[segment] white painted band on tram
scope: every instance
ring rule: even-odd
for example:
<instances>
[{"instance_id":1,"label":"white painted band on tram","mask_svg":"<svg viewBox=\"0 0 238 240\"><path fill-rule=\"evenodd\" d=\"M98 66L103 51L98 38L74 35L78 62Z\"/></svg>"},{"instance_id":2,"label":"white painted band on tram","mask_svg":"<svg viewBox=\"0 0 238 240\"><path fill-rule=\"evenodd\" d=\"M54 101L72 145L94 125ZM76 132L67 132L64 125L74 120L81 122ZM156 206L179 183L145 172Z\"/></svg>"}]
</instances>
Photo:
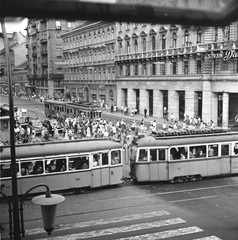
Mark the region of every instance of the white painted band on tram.
<instances>
[{"instance_id":1,"label":"white painted band on tram","mask_svg":"<svg viewBox=\"0 0 238 240\"><path fill-rule=\"evenodd\" d=\"M185 221L180 218L172 218L174 219L163 220L147 223L135 224L128 226L117 227L100 230L96 230L92 231L79 233L75 234L70 234L62 236L58 236L54 237L37 239L39 240L66 240L64 239L70 240L85 239L89 239L95 237L109 236L114 234L123 233L133 232L147 229L156 228L173 225L178 224L185 223ZM200 229L200 231L204 231L202 230Z\"/></svg>"},{"instance_id":2,"label":"white painted band on tram","mask_svg":"<svg viewBox=\"0 0 238 240\"><path fill-rule=\"evenodd\" d=\"M171 230L160 232L149 234L141 235L130 237L122 238L116 240L153 240L164 239L173 237L180 236L202 232L203 230L195 226L192 227L182 228L174 230Z\"/></svg>"},{"instance_id":3,"label":"white painted band on tram","mask_svg":"<svg viewBox=\"0 0 238 240\"><path fill-rule=\"evenodd\" d=\"M160 211L156 211L145 213L140 214L136 214L128 215L120 217L114 217L106 219L91 220L91 221L80 222L67 224L60 224L58 228L54 230L54 232L59 231L73 229L87 227L102 225L104 225L114 223L126 222L136 220L144 219L148 218L166 216L168 215L171 214L166 211L162 210ZM42 233L46 233L45 232L43 228L36 228L34 229L29 229L25 231L26 235L30 235Z\"/></svg>"}]
</instances>

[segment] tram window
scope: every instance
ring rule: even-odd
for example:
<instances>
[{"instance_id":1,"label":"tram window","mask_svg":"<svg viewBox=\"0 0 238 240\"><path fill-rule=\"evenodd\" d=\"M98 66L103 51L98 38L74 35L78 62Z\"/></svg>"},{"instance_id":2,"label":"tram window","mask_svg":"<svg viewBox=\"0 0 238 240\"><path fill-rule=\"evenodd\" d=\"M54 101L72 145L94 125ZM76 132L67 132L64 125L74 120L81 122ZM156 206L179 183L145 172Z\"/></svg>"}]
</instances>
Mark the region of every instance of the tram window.
<instances>
[{"instance_id":1,"label":"tram window","mask_svg":"<svg viewBox=\"0 0 238 240\"><path fill-rule=\"evenodd\" d=\"M80 156L70 157L69 160L69 170L76 170L85 169L89 169L89 156L87 155L83 155L85 156Z\"/></svg>"},{"instance_id":2,"label":"tram window","mask_svg":"<svg viewBox=\"0 0 238 240\"><path fill-rule=\"evenodd\" d=\"M11 177L11 164L9 163L4 163L6 164L2 164L0 165L1 171L1 176L0 174L1 178L10 177Z\"/></svg>"},{"instance_id":3,"label":"tram window","mask_svg":"<svg viewBox=\"0 0 238 240\"><path fill-rule=\"evenodd\" d=\"M101 166L100 165L100 155L98 154L93 154L93 167Z\"/></svg>"},{"instance_id":4,"label":"tram window","mask_svg":"<svg viewBox=\"0 0 238 240\"><path fill-rule=\"evenodd\" d=\"M170 159L173 160L183 159L187 159L187 147L174 147L170 149Z\"/></svg>"},{"instance_id":5,"label":"tram window","mask_svg":"<svg viewBox=\"0 0 238 240\"><path fill-rule=\"evenodd\" d=\"M158 150L156 149L150 149L150 161L158 161L158 155L157 157L158 153Z\"/></svg>"},{"instance_id":6,"label":"tram window","mask_svg":"<svg viewBox=\"0 0 238 240\"><path fill-rule=\"evenodd\" d=\"M159 149L159 160L166 160L166 150L164 149Z\"/></svg>"},{"instance_id":7,"label":"tram window","mask_svg":"<svg viewBox=\"0 0 238 240\"><path fill-rule=\"evenodd\" d=\"M45 168L47 173L58 172L66 171L66 158L61 158L57 159L49 159L45 161Z\"/></svg>"},{"instance_id":8,"label":"tram window","mask_svg":"<svg viewBox=\"0 0 238 240\"><path fill-rule=\"evenodd\" d=\"M102 165L108 165L109 163L108 153L102 153Z\"/></svg>"},{"instance_id":9,"label":"tram window","mask_svg":"<svg viewBox=\"0 0 238 240\"><path fill-rule=\"evenodd\" d=\"M190 147L190 151L189 154L190 158L197 158L206 157L206 146L204 145L200 146L194 146Z\"/></svg>"},{"instance_id":10,"label":"tram window","mask_svg":"<svg viewBox=\"0 0 238 240\"><path fill-rule=\"evenodd\" d=\"M111 165L121 164L121 155L119 150L115 150L117 151L112 151L111 154Z\"/></svg>"},{"instance_id":11,"label":"tram window","mask_svg":"<svg viewBox=\"0 0 238 240\"><path fill-rule=\"evenodd\" d=\"M139 161L148 161L148 150L146 149L140 149L139 152Z\"/></svg>"},{"instance_id":12,"label":"tram window","mask_svg":"<svg viewBox=\"0 0 238 240\"><path fill-rule=\"evenodd\" d=\"M230 150L229 152L230 146L229 144L226 145L221 145L221 156L225 156L229 155L229 154Z\"/></svg>"},{"instance_id":13,"label":"tram window","mask_svg":"<svg viewBox=\"0 0 238 240\"><path fill-rule=\"evenodd\" d=\"M39 160L38 161L34 160L30 161L26 161L25 163L25 161L21 163L21 175L23 176L27 175L31 175L42 174L43 172L43 161Z\"/></svg>"},{"instance_id":14,"label":"tram window","mask_svg":"<svg viewBox=\"0 0 238 240\"><path fill-rule=\"evenodd\" d=\"M150 149L150 161L153 161L166 160L165 149Z\"/></svg>"},{"instance_id":15,"label":"tram window","mask_svg":"<svg viewBox=\"0 0 238 240\"><path fill-rule=\"evenodd\" d=\"M234 154L237 155L238 153L238 143L235 143L234 148Z\"/></svg>"},{"instance_id":16,"label":"tram window","mask_svg":"<svg viewBox=\"0 0 238 240\"><path fill-rule=\"evenodd\" d=\"M216 144L212 145L209 145L208 148L208 157L218 156L218 145Z\"/></svg>"}]
</instances>

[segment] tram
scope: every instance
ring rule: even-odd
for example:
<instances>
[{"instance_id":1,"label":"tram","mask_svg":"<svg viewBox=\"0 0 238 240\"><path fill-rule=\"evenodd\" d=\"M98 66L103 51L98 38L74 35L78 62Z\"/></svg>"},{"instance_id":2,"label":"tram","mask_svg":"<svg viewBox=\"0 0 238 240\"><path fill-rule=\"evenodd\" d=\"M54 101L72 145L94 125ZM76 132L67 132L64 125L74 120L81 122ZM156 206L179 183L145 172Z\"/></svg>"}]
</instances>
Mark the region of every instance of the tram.
<instances>
[{"instance_id":1,"label":"tram","mask_svg":"<svg viewBox=\"0 0 238 240\"><path fill-rule=\"evenodd\" d=\"M88 139L84 140L79 140L59 142L51 142L35 144L16 145L16 157L18 185L18 194L21 195L23 194L32 187L40 183L44 183L48 185L51 191L72 190L87 188L94 188L106 186L115 185L122 183L123 173L123 165L126 155L120 143L114 141L109 139ZM1 191L9 197L11 194L11 154L9 146L1 146L0 173Z\"/></svg>"},{"instance_id":2,"label":"tram","mask_svg":"<svg viewBox=\"0 0 238 240\"><path fill-rule=\"evenodd\" d=\"M141 182L164 181L179 182L183 181L200 179L203 177L207 177L237 174L238 172L238 134L234 132L220 132L222 133L201 134L193 135L156 137L152 136L141 138L134 142L129 151L131 162L131 175L136 181Z\"/></svg>"},{"instance_id":3,"label":"tram","mask_svg":"<svg viewBox=\"0 0 238 240\"><path fill-rule=\"evenodd\" d=\"M102 112L101 107L97 105L92 103L80 103L68 102L57 100L45 100L45 115L50 118L55 118L59 117L72 116L70 117L77 116L83 116L89 118L93 120L98 120L103 117L102 116Z\"/></svg>"}]
</instances>

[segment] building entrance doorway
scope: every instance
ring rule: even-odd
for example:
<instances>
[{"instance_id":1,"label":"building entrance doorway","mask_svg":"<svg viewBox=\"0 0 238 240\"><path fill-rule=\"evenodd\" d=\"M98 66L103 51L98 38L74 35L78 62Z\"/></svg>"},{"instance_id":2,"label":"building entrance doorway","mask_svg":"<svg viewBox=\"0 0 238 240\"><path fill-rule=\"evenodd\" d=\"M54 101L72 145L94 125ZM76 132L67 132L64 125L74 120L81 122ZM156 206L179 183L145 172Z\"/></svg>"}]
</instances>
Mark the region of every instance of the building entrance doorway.
<instances>
[{"instance_id":1,"label":"building entrance doorway","mask_svg":"<svg viewBox=\"0 0 238 240\"><path fill-rule=\"evenodd\" d=\"M149 116L153 116L153 90L148 90L149 96Z\"/></svg>"}]
</instances>

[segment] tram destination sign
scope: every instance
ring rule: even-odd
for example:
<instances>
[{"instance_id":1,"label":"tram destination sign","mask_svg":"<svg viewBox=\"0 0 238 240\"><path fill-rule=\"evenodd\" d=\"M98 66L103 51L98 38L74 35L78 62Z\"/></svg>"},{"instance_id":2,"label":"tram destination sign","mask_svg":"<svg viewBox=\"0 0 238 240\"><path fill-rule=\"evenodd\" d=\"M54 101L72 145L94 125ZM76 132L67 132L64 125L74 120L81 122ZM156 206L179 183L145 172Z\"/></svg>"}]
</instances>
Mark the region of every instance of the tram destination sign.
<instances>
[{"instance_id":1,"label":"tram destination sign","mask_svg":"<svg viewBox=\"0 0 238 240\"><path fill-rule=\"evenodd\" d=\"M227 61L234 58L238 58L238 53L233 49L229 49L224 52L214 53L209 53L207 54L207 58L212 59L221 59L225 61Z\"/></svg>"}]
</instances>

